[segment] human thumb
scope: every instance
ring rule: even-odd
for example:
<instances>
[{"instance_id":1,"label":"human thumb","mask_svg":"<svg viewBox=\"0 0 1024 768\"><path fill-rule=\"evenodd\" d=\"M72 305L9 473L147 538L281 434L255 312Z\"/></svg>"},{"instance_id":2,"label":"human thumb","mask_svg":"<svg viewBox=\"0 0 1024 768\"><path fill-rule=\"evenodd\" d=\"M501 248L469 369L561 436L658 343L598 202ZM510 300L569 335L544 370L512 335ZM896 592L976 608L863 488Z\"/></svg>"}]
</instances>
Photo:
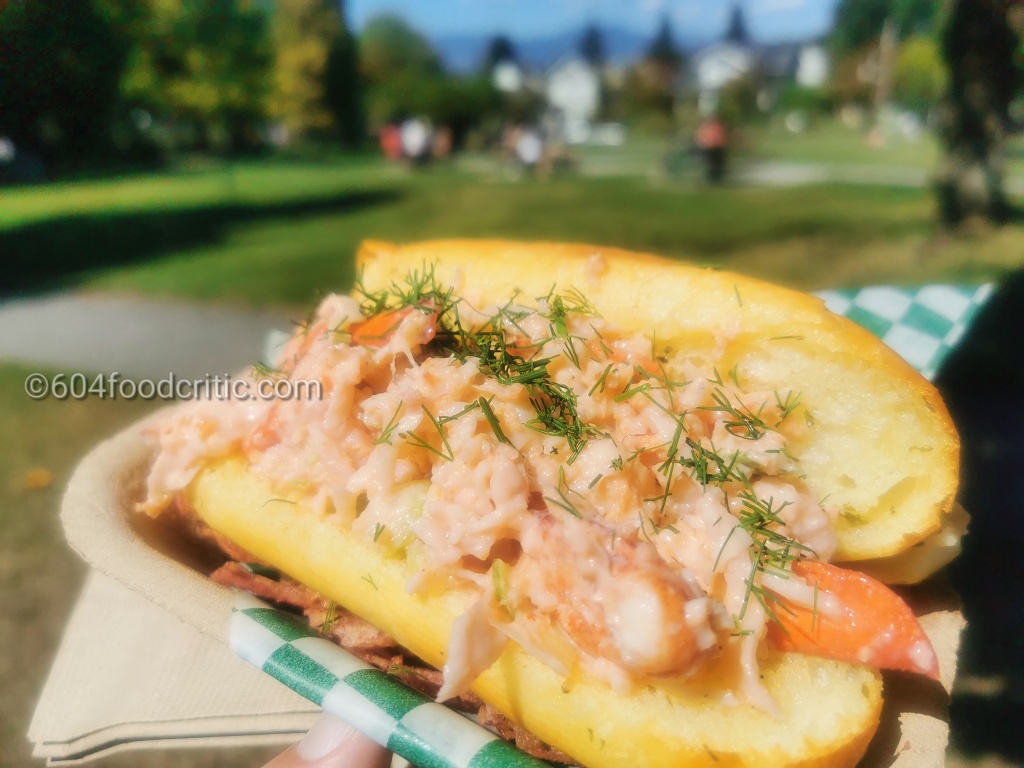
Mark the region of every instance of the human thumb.
<instances>
[{"instance_id":1,"label":"human thumb","mask_svg":"<svg viewBox=\"0 0 1024 768\"><path fill-rule=\"evenodd\" d=\"M391 753L343 721L324 711L301 741L267 763L263 768L388 768L391 764Z\"/></svg>"}]
</instances>

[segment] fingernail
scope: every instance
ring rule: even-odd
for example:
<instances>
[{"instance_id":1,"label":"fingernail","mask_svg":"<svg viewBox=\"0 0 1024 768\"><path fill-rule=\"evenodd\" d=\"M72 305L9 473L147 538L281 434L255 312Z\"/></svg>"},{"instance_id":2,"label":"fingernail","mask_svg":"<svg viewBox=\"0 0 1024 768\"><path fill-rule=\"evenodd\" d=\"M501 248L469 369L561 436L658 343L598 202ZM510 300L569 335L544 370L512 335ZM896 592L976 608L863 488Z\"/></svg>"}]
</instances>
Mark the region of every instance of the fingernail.
<instances>
[{"instance_id":1,"label":"fingernail","mask_svg":"<svg viewBox=\"0 0 1024 768\"><path fill-rule=\"evenodd\" d=\"M312 761L325 757L351 738L356 732L352 726L324 711L298 745L297 748L299 755L303 760Z\"/></svg>"}]
</instances>

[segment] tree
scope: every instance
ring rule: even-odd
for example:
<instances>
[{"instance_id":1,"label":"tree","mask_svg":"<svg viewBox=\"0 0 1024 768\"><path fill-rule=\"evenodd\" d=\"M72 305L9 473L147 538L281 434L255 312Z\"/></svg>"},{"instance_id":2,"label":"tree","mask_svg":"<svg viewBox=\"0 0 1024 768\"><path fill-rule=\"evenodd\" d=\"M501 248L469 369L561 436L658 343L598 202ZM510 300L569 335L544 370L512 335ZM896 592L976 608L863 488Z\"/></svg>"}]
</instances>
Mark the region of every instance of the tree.
<instances>
[{"instance_id":1,"label":"tree","mask_svg":"<svg viewBox=\"0 0 1024 768\"><path fill-rule=\"evenodd\" d=\"M436 94L444 74L440 59L427 39L398 16L384 15L375 17L368 22L361 35L359 47L359 70L366 88L367 120L373 133L386 123L406 115L429 115L432 105L432 95Z\"/></svg>"},{"instance_id":2,"label":"tree","mask_svg":"<svg viewBox=\"0 0 1024 768\"><path fill-rule=\"evenodd\" d=\"M127 56L127 47L118 34L114 21L97 2L90 0L35 0L7 4L0 11L0 133L9 136L21 147L35 151L48 160L102 152L110 143L109 130L118 103L119 87Z\"/></svg>"},{"instance_id":3,"label":"tree","mask_svg":"<svg viewBox=\"0 0 1024 768\"><path fill-rule=\"evenodd\" d=\"M598 26L594 24L589 24L585 30L579 44L579 51L584 60L588 62L591 66L598 70L602 68L606 59L604 40L601 32Z\"/></svg>"},{"instance_id":4,"label":"tree","mask_svg":"<svg viewBox=\"0 0 1024 768\"><path fill-rule=\"evenodd\" d=\"M1005 139L1009 105L1021 86L1022 76L1015 62L1022 30L1017 26L1024 22L1018 13L1010 13L1015 4L1012 0L954 0L941 39L942 52L949 70L949 87L941 108L942 118L940 130L943 152L937 177L937 185L941 217L946 224L955 225L973 214L997 221L1006 221L1012 213L1003 189L1005 165Z\"/></svg>"},{"instance_id":5,"label":"tree","mask_svg":"<svg viewBox=\"0 0 1024 768\"><path fill-rule=\"evenodd\" d=\"M930 31L936 24L939 4L933 0L841 0L836 9L832 38L833 47L840 53L847 53L876 45L886 22L890 19L899 39Z\"/></svg>"},{"instance_id":6,"label":"tree","mask_svg":"<svg viewBox=\"0 0 1024 768\"><path fill-rule=\"evenodd\" d=\"M675 42L668 13L662 15L658 31L648 48L645 57L632 67L626 79L625 100L628 111L639 113L650 112L659 113L662 119L671 115L675 104L675 87L676 79L684 59Z\"/></svg>"},{"instance_id":7,"label":"tree","mask_svg":"<svg viewBox=\"0 0 1024 768\"><path fill-rule=\"evenodd\" d=\"M428 40L397 15L387 14L376 16L368 21L361 36L359 50L359 70L369 83L379 84L397 75L412 74L435 76L442 72L441 61Z\"/></svg>"},{"instance_id":8,"label":"tree","mask_svg":"<svg viewBox=\"0 0 1024 768\"><path fill-rule=\"evenodd\" d=\"M506 62L516 62L517 56L514 46L510 39L503 35L497 35L489 41L482 63L481 72L484 76L490 76L494 69L499 63Z\"/></svg>"},{"instance_id":9,"label":"tree","mask_svg":"<svg viewBox=\"0 0 1024 768\"><path fill-rule=\"evenodd\" d=\"M195 143L199 146L230 150L252 145L258 141L258 129L267 115L274 55L266 12L252 0L148 0L148 12L138 32L122 85L122 93L129 104L145 108L162 118L192 126L196 132Z\"/></svg>"},{"instance_id":10,"label":"tree","mask_svg":"<svg viewBox=\"0 0 1024 768\"><path fill-rule=\"evenodd\" d=\"M324 133L334 128L334 116L329 106L326 92L328 64L332 47L343 32L339 6L331 0L277 0L272 16L271 29L275 55L273 85L269 101L269 114L283 123L295 134Z\"/></svg>"},{"instance_id":11,"label":"tree","mask_svg":"<svg viewBox=\"0 0 1024 768\"><path fill-rule=\"evenodd\" d=\"M743 46L749 45L750 39L747 29L742 7L737 3L732 7L724 39L729 42Z\"/></svg>"},{"instance_id":12,"label":"tree","mask_svg":"<svg viewBox=\"0 0 1024 768\"><path fill-rule=\"evenodd\" d=\"M325 101L334 116L335 128L342 144L352 148L358 146L365 137L364 113L362 99L362 84L358 70L358 43L348 26L344 8L344 0L337 0L341 24L341 31L334 39L329 51L325 79Z\"/></svg>"},{"instance_id":13,"label":"tree","mask_svg":"<svg viewBox=\"0 0 1024 768\"><path fill-rule=\"evenodd\" d=\"M674 71L678 69L683 62L683 56L675 42L668 13L662 15L658 32L647 50L646 57L650 61Z\"/></svg>"},{"instance_id":14,"label":"tree","mask_svg":"<svg viewBox=\"0 0 1024 768\"><path fill-rule=\"evenodd\" d=\"M899 104L922 115L926 114L941 98L946 88L947 75L938 41L931 36L915 35L904 43L899 53L896 65L893 86L893 96Z\"/></svg>"}]
</instances>

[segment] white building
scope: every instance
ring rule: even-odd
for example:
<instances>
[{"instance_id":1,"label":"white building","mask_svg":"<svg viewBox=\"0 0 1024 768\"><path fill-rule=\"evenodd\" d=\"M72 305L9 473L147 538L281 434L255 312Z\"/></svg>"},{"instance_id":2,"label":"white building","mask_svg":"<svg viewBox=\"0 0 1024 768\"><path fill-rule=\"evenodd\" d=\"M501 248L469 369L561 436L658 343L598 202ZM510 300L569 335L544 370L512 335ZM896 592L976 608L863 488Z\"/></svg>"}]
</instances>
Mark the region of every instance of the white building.
<instances>
[{"instance_id":1,"label":"white building","mask_svg":"<svg viewBox=\"0 0 1024 768\"><path fill-rule=\"evenodd\" d=\"M498 62L494 67L491 74L492 82L496 89L505 93L515 93L521 90L524 86L524 74L521 68L516 62L507 59Z\"/></svg>"},{"instance_id":2,"label":"white building","mask_svg":"<svg viewBox=\"0 0 1024 768\"><path fill-rule=\"evenodd\" d=\"M567 56L556 62L547 74L545 86L545 95L547 103L555 112L562 129L563 138L570 143L581 143L589 139L591 124L599 112L601 95L600 77L597 71L585 61L575 56Z\"/></svg>"},{"instance_id":3,"label":"white building","mask_svg":"<svg viewBox=\"0 0 1024 768\"><path fill-rule=\"evenodd\" d=\"M799 52L796 66L795 79L798 85L808 88L820 88L826 83L829 73L830 62L828 53L823 45L815 43L802 46Z\"/></svg>"},{"instance_id":4,"label":"white building","mask_svg":"<svg viewBox=\"0 0 1024 768\"><path fill-rule=\"evenodd\" d=\"M709 114L717 108L720 91L727 85L753 72L756 60L754 51L750 47L732 42L724 41L710 45L694 55L691 65L699 97L698 105L701 114Z\"/></svg>"}]
</instances>

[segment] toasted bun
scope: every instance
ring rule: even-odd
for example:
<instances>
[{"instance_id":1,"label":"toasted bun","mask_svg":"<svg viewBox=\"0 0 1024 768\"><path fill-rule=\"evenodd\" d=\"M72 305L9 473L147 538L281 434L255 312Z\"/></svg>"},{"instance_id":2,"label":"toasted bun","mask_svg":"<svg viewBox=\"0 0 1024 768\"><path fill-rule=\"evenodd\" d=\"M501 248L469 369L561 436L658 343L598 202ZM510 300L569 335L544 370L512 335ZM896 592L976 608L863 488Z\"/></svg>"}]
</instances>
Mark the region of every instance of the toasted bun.
<instances>
[{"instance_id":1,"label":"toasted bun","mask_svg":"<svg viewBox=\"0 0 1024 768\"><path fill-rule=\"evenodd\" d=\"M765 686L782 712L781 720L748 704L729 706L721 702L727 687L713 667L692 680L663 680L627 694L616 693L606 684L581 675L567 680L511 642L497 662L479 677L472 690L542 739L591 768L682 768L703 766L855 766L874 734L881 712L881 677L867 668L793 654L767 653L760 664ZM474 597L468 589L410 595L404 586L414 571L406 560L390 556L337 524L330 516L321 516L298 504L267 500L279 498L281 491L247 473L243 460L234 459L204 471L189 489L189 499L201 518L247 550L378 626L430 665L442 668L454 620L468 608Z\"/></svg>"},{"instance_id":2,"label":"toasted bun","mask_svg":"<svg viewBox=\"0 0 1024 768\"><path fill-rule=\"evenodd\" d=\"M808 484L840 508L838 561L891 557L939 532L952 507L958 483L959 443L951 419L937 391L893 351L859 325L826 310L820 299L734 274L692 267L652 255L587 245L496 241L440 240L401 246L375 241L363 243L357 265L366 290L382 289L412 272L433 264L438 280L472 302L482 305L505 304L515 291L529 300L547 294L553 286L579 288L607 319L629 331L655 335L660 347L706 352L721 372L736 368L742 380L757 389L798 392L814 427L787 446L806 474Z\"/></svg>"},{"instance_id":3,"label":"toasted bun","mask_svg":"<svg viewBox=\"0 0 1024 768\"><path fill-rule=\"evenodd\" d=\"M477 306L504 304L517 292L526 300L547 294L553 286L580 289L606 319L626 330L653 336L659 348L684 349L742 377L757 389L798 392L811 428L788 444L812 487L840 506L840 560L889 559L940 531L957 485L958 440L937 391L873 336L829 311L816 299L739 276L689 267L653 256L591 246L493 241L439 241L402 246L369 241L360 249L359 266L363 288L373 291L433 265L437 279ZM715 661L689 679L660 679L627 693L616 693L605 683L576 672L566 679L511 642L498 661L475 681L475 692L542 739L588 766L855 766L877 728L881 709L881 676L866 668L792 654L765 652L760 662L764 685L782 712L779 719L748 704L730 705L722 700L729 686ZM206 468L187 490L190 502L204 521L249 551L375 624L431 665L442 667L454 621L475 599L469 590L407 592L413 566L352 534L334 519L302 506L302 492L291 493L250 474L240 456Z\"/></svg>"}]
</instances>

